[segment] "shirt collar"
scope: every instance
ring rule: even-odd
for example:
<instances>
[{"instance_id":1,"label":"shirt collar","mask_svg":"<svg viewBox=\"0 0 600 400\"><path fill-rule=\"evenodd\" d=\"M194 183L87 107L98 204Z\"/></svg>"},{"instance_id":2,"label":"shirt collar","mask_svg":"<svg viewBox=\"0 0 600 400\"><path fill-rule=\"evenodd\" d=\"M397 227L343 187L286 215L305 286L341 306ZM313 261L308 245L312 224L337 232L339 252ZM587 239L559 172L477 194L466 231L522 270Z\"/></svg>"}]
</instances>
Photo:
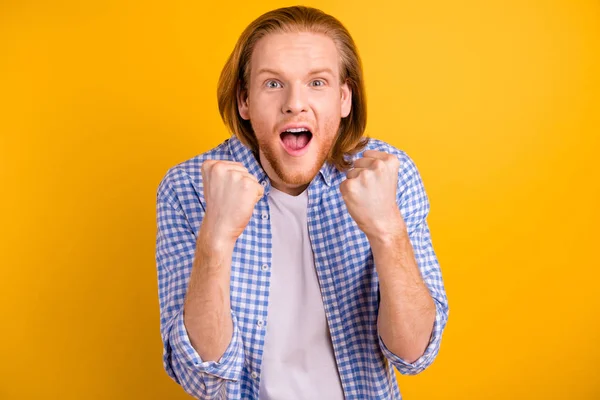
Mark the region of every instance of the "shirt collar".
<instances>
[{"instance_id":1,"label":"shirt collar","mask_svg":"<svg viewBox=\"0 0 600 400\"><path fill-rule=\"evenodd\" d=\"M253 152L247 147L234 135L228 140L229 149L234 161L239 162L245 166L250 174L255 175L260 182L268 177L264 170L261 166ZM325 162L319 172L326 184L330 187L335 170L335 166L329 162Z\"/></svg>"}]
</instances>

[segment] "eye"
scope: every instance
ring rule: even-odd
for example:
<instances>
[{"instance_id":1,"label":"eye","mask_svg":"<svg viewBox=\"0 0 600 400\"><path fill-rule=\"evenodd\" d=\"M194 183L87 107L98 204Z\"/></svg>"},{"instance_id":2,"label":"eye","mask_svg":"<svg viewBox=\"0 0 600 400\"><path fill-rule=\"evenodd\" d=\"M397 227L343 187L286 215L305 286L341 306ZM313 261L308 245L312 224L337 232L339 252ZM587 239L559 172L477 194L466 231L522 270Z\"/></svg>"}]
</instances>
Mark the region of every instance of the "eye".
<instances>
[{"instance_id":1,"label":"eye","mask_svg":"<svg viewBox=\"0 0 600 400\"><path fill-rule=\"evenodd\" d=\"M280 83L274 80L270 80L266 82L266 87L270 89L274 89L279 87L281 86Z\"/></svg>"},{"instance_id":2,"label":"eye","mask_svg":"<svg viewBox=\"0 0 600 400\"><path fill-rule=\"evenodd\" d=\"M321 87L325 86L325 81L320 79L319 79L312 81L311 84L314 87Z\"/></svg>"}]
</instances>

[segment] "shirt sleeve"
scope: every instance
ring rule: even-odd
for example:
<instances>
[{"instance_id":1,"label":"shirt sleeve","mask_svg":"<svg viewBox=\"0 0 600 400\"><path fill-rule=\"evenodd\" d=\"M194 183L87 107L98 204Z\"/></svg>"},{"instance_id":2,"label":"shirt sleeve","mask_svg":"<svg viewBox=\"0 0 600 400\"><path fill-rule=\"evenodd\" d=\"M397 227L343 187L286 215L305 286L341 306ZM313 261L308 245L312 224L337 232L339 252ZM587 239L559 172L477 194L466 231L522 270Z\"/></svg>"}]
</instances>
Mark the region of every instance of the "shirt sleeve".
<instances>
[{"instance_id":1,"label":"shirt sleeve","mask_svg":"<svg viewBox=\"0 0 600 400\"><path fill-rule=\"evenodd\" d=\"M188 393L198 399L209 399L220 398L228 381L239 382L244 361L243 350L236 314L232 310L233 336L225 352L218 361L203 361L190 342L183 318L183 305L187 289L195 252L196 236L184 212L174 188L186 187L186 182L179 183L181 179L187 179L185 174L170 170L160 183L157 192L157 227L156 256L160 310L160 328L163 345L163 365L168 375Z\"/></svg>"},{"instance_id":2,"label":"shirt sleeve","mask_svg":"<svg viewBox=\"0 0 600 400\"><path fill-rule=\"evenodd\" d=\"M401 163L397 195L397 202L407 227L410 240L421 275L434 301L436 309L436 314L431 337L423 355L413 363L409 363L389 350L379 334L379 345L384 355L398 370L402 375L414 375L420 373L432 364L439 351L442 335L448 319L449 307L439 264L435 253L432 244L430 231L426 220L430 206L421 177L414 163L404 152L399 155Z\"/></svg>"}]
</instances>

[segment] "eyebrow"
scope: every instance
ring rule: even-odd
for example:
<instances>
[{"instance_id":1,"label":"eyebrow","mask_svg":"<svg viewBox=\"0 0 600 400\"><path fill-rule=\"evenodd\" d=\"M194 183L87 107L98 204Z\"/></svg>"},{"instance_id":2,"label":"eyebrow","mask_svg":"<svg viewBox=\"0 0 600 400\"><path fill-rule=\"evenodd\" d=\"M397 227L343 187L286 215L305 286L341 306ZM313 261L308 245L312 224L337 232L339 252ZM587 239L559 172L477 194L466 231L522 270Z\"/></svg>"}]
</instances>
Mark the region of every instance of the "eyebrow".
<instances>
[{"instance_id":1,"label":"eyebrow","mask_svg":"<svg viewBox=\"0 0 600 400\"><path fill-rule=\"evenodd\" d=\"M309 75L315 75L325 73L329 74L334 77L334 75L333 71L329 68L317 68L319 69L310 70ZM257 76L263 74L281 75L278 71L272 69L266 68L262 68L257 72Z\"/></svg>"}]
</instances>

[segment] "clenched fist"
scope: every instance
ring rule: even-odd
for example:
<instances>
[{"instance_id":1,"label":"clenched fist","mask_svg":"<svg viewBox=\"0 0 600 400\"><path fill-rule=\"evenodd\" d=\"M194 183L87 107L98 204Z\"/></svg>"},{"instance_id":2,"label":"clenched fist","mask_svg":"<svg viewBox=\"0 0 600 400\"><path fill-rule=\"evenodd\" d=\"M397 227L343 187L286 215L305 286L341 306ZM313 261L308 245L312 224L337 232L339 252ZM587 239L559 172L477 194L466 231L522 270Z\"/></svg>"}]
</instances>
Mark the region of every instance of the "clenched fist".
<instances>
[{"instance_id":1,"label":"clenched fist","mask_svg":"<svg viewBox=\"0 0 600 400\"><path fill-rule=\"evenodd\" d=\"M244 230L249 222L256 204L264 194L264 189L255 176L251 175L243 165L237 162L225 161L205 160L201 168L206 206L206 212L203 223L203 228L208 230L213 239L227 244L234 243Z\"/></svg>"},{"instance_id":2,"label":"clenched fist","mask_svg":"<svg viewBox=\"0 0 600 400\"><path fill-rule=\"evenodd\" d=\"M360 229L369 237L379 237L388 233L400 224L404 224L396 202L396 195L400 160L395 156L384 152L372 150L368 150L363 153L363 157L354 162L354 168L346 173L347 179L340 184L340 190L344 201L351 216L355 221Z\"/></svg>"}]
</instances>

